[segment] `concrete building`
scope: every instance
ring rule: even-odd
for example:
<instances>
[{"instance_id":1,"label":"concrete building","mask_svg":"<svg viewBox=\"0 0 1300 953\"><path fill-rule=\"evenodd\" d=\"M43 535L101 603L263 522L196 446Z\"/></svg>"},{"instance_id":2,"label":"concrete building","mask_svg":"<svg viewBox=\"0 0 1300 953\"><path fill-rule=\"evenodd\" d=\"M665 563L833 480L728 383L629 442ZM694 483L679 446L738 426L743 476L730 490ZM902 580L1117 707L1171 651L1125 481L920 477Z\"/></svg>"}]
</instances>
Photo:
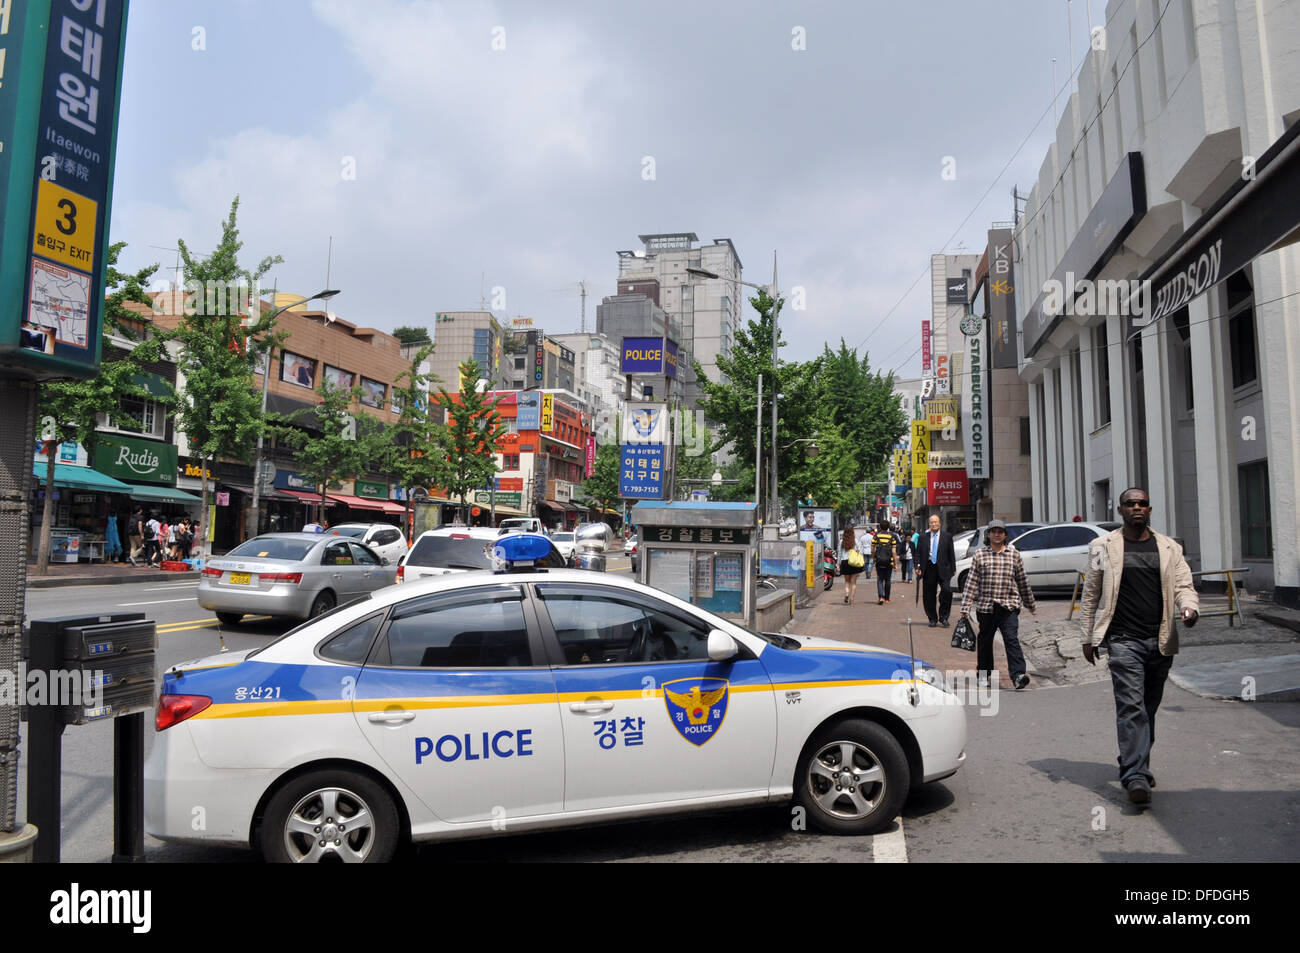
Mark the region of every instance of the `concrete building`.
<instances>
[{"instance_id":1,"label":"concrete building","mask_svg":"<svg viewBox=\"0 0 1300 953\"><path fill-rule=\"evenodd\" d=\"M729 238L718 238L708 245L695 246L699 239L695 233L638 235L643 244L642 251L619 251L619 293L647 293L653 282L658 294L653 300L668 315L669 335L698 362L710 380L719 380L718 356L730 356L736 327L740 320L743 287L735 281L741 277L742 265ZM692 408L696 406L702 393L687 360L683 360L681 370L684 400ZM718 274L717 280L688 275L687 268L698 268Z\"/></svg>"},{"instance_id":2,"label":"concrete building","mask_svg":"<svg viewBox=\"0 0 1300 953\"><path fill-rule=\"evenodd\" d=\"M604 334L575 332L553 336L554 340L573 350L577 376L576 393L594 419L594 430L598 444L617 443L620 437L618 429L626 403L627 376L620 371L620 343ZM640 399L641 390L640 381L633 380L633 399Z\"/></svg>"},{"instance_id":3,"label":"concrete building","mask_svg":"<svg viewBox=\"0 0 1300 953\"><path fill-rule=\"evenodd\" d=\"M438 312L431 330L436 348L430 360L433 373L439 378L432 386L446 388L449 392L459 390L459 364L473 358L478 364L483 376L490 381L490 388L509 388L507 362L503 349L510 331L504 330L492 312L478 311Z\"/></svg>"},{"instance_id":4,"label":"concrete building","mask_svg":"<svg viewBox=\"0 0 1300 953\"><path fill-rule=\"evenodd\" d=\"M1028 386L1033 515L1038 520L1115 519L1119 494L1134 484L1152 494L1154 528L1182 539L1193 570L1249 566L1248 589L1273 590L1278 601L1294 605L1300 595L1297 500L1300 495L1300 375L1300 299L1294 298L1300 255L1284 236L1300 222L1296 193L1272 185L1297 170L1294 123L1300 115L1300 4L1114 0L1106 6L1106 22L1081 70L1016 230L1016 277L1021 376ZM1239 210L1271 188L1275 193L1250 228ZM1148 279L1155 294L1135 298L1116 292L1114 283ZM1283 213L1281 234L1263 240L1261 225ZM1221 237L1200 252L1202 238Z\"/></svg>"}]
</instances>

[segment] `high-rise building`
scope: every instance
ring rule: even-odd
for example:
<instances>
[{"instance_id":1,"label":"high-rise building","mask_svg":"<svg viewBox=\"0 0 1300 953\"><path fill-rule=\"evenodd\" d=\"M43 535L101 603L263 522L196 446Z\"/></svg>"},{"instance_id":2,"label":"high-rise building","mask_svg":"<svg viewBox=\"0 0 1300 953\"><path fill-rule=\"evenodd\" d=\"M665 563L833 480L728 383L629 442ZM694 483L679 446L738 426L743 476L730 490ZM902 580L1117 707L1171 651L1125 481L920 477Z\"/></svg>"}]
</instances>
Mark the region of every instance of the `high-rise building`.
<instances>
[{"instance_id":1,"label":"high-rise building","mask_svg":"<svg viewBox=\"0 0 1300 953\"><path fill-rule=\"evenodd\" d=\"M729 238L714 239L712 244L696 246L695 232L640 235L642 251L619 251L618 294L644 294L667 315L668 336L678 341L680 349L699 363L710 380L719 381L718 356L730 356L741 311L741 286L737 283L743 267ZM702 393L685 353L679 369L685 403L694 408ZM719 275L715 280L687 273L689 269L699 269Z\"/></svg>"},{"instance_id":2,"label":"high-rise building","mask_svg":"<svg viewBox=\"0 0 1300 953\"><path fill-rule=\"evenodd\" d=\"M489 381L489 388L509 388L508 356L504 352L506 333L492 313L479 311L438 312L431 330L436 348L430 359L431 369L438 379L432 386L445 388L450 392L460 390L459 365L463 362L472 359L478 363L481 376Z\"/></svg>"}]
</instances>

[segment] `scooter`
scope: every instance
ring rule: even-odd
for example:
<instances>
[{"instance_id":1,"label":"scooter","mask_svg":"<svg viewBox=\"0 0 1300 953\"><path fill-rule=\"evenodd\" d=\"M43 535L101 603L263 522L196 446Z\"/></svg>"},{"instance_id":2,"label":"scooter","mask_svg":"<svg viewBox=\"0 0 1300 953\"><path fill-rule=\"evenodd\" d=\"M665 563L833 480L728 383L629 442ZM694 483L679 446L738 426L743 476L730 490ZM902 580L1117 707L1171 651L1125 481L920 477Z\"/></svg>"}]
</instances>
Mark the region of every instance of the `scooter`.
<instances>
[{"instance_id":1,"label":"scooter","mask_svg":"<svg viewBox=\"0 0 1300 953\"><path fill-rule=\"evenodd\" d=\"M823 575L824 591L831 591L835 578L838 574L838 567L834 551L829 547L823 548Z\"/></svg>"}]
</instances>

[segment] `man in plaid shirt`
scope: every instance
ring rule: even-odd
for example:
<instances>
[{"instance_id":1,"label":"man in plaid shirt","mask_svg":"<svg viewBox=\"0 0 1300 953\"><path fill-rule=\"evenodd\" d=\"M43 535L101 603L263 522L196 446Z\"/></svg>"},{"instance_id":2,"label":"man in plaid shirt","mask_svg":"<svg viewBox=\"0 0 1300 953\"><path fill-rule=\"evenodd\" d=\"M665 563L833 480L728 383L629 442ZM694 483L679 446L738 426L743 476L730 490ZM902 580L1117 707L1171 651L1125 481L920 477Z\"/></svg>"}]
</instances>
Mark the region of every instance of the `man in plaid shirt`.
<instances>
[{"instance_id":1,"label":"man in plaid shirt","mask_svg":"<svg viewBox=\"0 0 1300 953\"><path fill-rule=\"evenodd\" d=\"M1000 629L1002 633L1012 682L1017 691L1031 684L1018 638L1019 613L1022 604L1034 615L1036 603L1019 552L1006 546L1006 529L1003 520L993 519L987 527L989 547L977 551L973 558L963 596L960 616L966 618L973 604L979 625L977 641L977 684L987 684L993 665L993 636Z\"/></svg>"}]
</instances>

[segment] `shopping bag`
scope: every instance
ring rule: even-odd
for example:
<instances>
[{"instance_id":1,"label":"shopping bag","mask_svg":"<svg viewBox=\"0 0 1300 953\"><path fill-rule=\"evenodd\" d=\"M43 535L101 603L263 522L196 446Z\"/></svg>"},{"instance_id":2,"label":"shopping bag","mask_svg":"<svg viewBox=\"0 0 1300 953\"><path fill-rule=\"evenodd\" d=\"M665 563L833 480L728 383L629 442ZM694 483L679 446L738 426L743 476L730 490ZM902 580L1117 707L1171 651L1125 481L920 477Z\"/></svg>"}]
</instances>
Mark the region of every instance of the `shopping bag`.
<instances>
[{"instance_id":1,"label":"shopping bag","mask_svg":"<svg viewBox=\"0 0 1300 953\"><path fill-rule=\"evenodd\" d=\"M968 651L974 651L976 647L976 641L974 631L967 617L962 616L954 630L950 646Z\"/></svg>"}]
</instances>

